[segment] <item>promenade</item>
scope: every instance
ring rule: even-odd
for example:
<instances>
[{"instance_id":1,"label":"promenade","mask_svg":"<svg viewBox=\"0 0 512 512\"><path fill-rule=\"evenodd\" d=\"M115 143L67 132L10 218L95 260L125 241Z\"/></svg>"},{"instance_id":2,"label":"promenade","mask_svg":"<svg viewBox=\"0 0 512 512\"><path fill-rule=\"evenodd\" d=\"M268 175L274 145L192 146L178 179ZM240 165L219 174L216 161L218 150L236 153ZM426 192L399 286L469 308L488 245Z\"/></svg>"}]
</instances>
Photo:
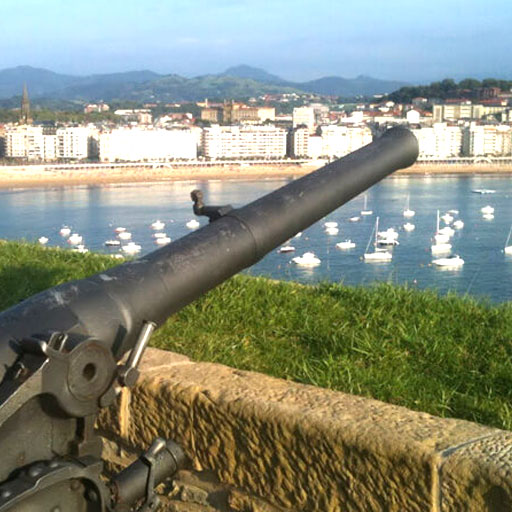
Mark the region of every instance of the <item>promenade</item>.
<instances>
[{"instance_id":1,"label":"promenade","mask_svg":"<svg viewBox=\"0 0 512 512\"><path fill-rule=\"evenodd\" d=\"M199 161L164 163L155 162L145 163L126 163L118 164L90 163L13 165L0 166L0 188L60 186L69 186L99 184L142 182L226 179L270 179L284 177L299 177L325 165L326 161L320 160L303 160L297 161L283 160L274 161L203 162ZM497 175L512 174L512 159L491 160L483 159L475 163L470 159L456 159L449 161L440 161L420 162L409 168L397 172L393 176L428 175L455 175L468 174Z\"/></svg>"}]
</instances>

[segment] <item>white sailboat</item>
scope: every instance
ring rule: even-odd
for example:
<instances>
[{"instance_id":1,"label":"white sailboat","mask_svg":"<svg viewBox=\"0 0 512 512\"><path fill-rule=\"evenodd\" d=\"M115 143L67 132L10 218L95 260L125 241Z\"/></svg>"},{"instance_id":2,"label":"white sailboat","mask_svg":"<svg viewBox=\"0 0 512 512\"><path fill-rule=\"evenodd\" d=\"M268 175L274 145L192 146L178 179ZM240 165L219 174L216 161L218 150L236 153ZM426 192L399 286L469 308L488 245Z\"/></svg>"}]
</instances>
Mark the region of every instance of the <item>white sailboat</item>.
<instances>
[{"instance_id":1,"label":"white sailboat","mask_svg":"<svg viewBox=\"0 0 512 512\"><path fill-rule=\"evenodd\" d=\"M436 259L432 262L435 266L453 269L462 267L464 265L464 261L459 255L454 255L449 257Z\"/></svg>"},{"instance_id":2,"label":"white sailboat","mask_svg":"<svg viewBox=\"0 0 512 512\"><path fill-rule=\"evenodd\" d=\"M368 261L381 262L391 261L393 254L384 249L379 249L377 245L378 233L378 228L379 216L376 219L376 224L374 230L375 234L375 238L373 242L374 248L374 252L368 252L371 243L373 238L373 230L365 252L363 257L364 261Z\"/></svg>"},{"instance_id":3,"label":"white sailboat","mask_svg":"<svg viewBox=\"0 0 512 512\"><path fill-rule=\"evenodd\" d=\"M505 241L504 253L508 255L512 255L512 245L509 245L510 240L512 232L512 225L511 225L506 242Z\"/></svg>"},{"instance_id":4,"label":"white sailboat","mask_svg":"<svg viewBox=\"0 0 512 512\"><path fill-rule=\"evenodd\" d=\"M403 216L407 218L410 218L414 216L415 215L415 211L411 210L410 207L409 203L410 199L410 197L408 194L405 207L403 211Z\"/></svg>"},{"instance_id":5,"label":"white sailboat","mask_svg":"<svg viewBox=\"0 0 512 512\"><path fill-rule=\"evenodd\" d=\"M437 210L437 215L436 232L434 238L435 243L431 245L431 250L432 254L437 254L450 252L452 247L448 242L450 237L446 234L439 233L439 210Z\"/></svg>"},{"instance_id":6,"label":"white sailboat","mask_svg":"<svg viewBox=\"0 0 512 512\"><path fill-rule=\"evenodd\" d=\"M367 209L367 196L365 193L364 198L363 210L359 213L363 216L372 215L373 213L373 211Z\"/></svg>"}]
</instances>

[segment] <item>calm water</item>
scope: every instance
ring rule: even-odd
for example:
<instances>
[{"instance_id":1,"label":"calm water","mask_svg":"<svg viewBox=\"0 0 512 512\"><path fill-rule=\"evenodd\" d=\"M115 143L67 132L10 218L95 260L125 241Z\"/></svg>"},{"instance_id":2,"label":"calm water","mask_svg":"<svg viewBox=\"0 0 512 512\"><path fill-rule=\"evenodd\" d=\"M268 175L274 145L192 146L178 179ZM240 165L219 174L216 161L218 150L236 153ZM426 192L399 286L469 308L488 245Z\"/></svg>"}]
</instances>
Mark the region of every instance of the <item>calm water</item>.
<instances>
[{"instance_id":1,"label":"calm water","mask_svg":"<svg viewBox=\"0 0 512 512\"><path fill-rule=\"evenodd\" d=\"M463 294L467 293L500 302L512 299L512 257L506 257L502 252L512 221L512 178L454 177L411 177L386 179L367 192L368 207L375 213L354 224L347 219L359 213L363 205L363 196L356 198L304 232L302 237L293 240L297 255L313 250L322 260L322 265L313 269L300 268L290 263L293 254L271 253L251 269L250 273L309 283L321 280L341 281L347 284L367 284L377 281L387 281L434 288L444 293L450 290ZM223 181L94 186L65 188L10 190L0 192L0 238L36 240L43 235L49 238L49 245L68 246L58 232L63 223L82 235L88 248L100 252L109 252L103 241L114 237L113 228L123 226L132 232L134 241L142 246L144 253L156 249L149 224L158 218L167 223L165 230L174 240L189 233L184 223L193 218L189 193L194 188L202 188L208 203L242 205L287 183L285 179L258 181ZM452 239L453 251L465 260L465 266L459 270L441 270L431 265L430 239L435 229L437 208L443 213L450 209L460 210L459 218L466 224ZM389 263L364 263L361 259L370 238L377 214L380 218L380 230L392 227L400 230L399 246L393 249L393 261ZM409 194L410 206L417 214L410 220L417 228L410 233L400 228L406 221L401 214ZM340 230L337 236L326 236L322 225L325 220L338 221ZM495 207L495 219L490 221L483 220L480 208L488 204ZM349 238L358 245L350 251L337 250L334 243ZM479 188L495 189L497 193L490 195L475 194L470 191ZM208 220L201 218L203 226Z\"/></svg>"}]
</instances>

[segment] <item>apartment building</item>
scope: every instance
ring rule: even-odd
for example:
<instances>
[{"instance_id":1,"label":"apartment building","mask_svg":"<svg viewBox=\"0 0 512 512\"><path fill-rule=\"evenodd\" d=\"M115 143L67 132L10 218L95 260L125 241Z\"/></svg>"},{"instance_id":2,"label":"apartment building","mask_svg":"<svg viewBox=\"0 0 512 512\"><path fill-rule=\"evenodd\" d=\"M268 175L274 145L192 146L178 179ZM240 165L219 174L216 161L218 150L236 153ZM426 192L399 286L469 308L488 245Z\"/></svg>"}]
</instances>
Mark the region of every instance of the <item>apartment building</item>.
<instances>
[{"instance_id":1,"label":"apartment building","mask_svg":"<svg viewBox=\"0 0 512 512\"><path fill-rule=\"evenodd\" d=\"M84 159L88 157L88 141L90 133L89 129L86 127L68 127L57 129L55 134L57 147L56 153L59 158L70 159Z\"/></svg>"},{"instance_id":2,"label":"apartment building","mask_svg":"<svg viewBox=\"0 0 512 512\"><path fill-rule=\"evenodd\" d=\"M476 123L472 123L463 129L463 138L462 151L465 156L512 156L512 129L510 125L479 125Z\"/></svg>"},{"instance_id":3,"label":"apartment building","mask_svg":"<svg viewBox=\"0 0 512 512\"><path fill-rule=\"evenodd\" d=\"M461 126L449 125L446 123L435 123L430 127L423 127L411 130L418 140L419 146L419 159L443 159L460 156L462 149L462 130Z\"/></svg>"},{"instance_id":4,"label":"apartment building","mask_svg":"<svg viewBox=\"0 0 512 512\"><path fill-rule=\"evenodd\" d=\"M272 126L217 126L205 128L203 132L203 155L213 159L228 158L281 158L286 156L286 130Z\"/></svg>"},{"instance_id":5,"label":"apartment building","mask_svg":"<svg viewBox=\"0 0 512 512\"><path fill-rule=\"evenodd\" d=\"M322 151L321 155L327 157L342 157L372 142L372 134L370 129L366 126L358 127L352 127L332 125L321 126Z\"/></svg>"},{"instance_id":6,"label":"apartment building","mask_svg":"<svg viewBox=\"0 0 512 512\"><path fill-rule=\"evenodd\" d=\"M315 110L311 107L295 107L293 110L293 116L292 118L293 128L303 125L307 127L310 134L314 133L316 127L315 120Z\"/></svg>"},{"instance_id":7,"label":"apartment building","mask_svg":"<svg viewBox=\"0 0 512 512\"><path fill-rule=\"evenodd\" d=\"M132 162L157 161L168 161L174 159L193 159L197 158L196 134L188 129L175 129L171 130L159 129L154 130L139 128L122 128L99 134L99 155L102 162L128 161Z\"/></svg>"},{"instance_id":8,"label":"apartment building","mask_svg":"<svg viewBox=\"0 0 512 512\"><path fill-rule=\"evenodd\" d=\"M90 133L87 127L66 127L60 128L26 125L7 127L5 138L5 156L12 158L20 158L37 161L50 161L58 159L65 159L80 160L88 157L89 139Z\"/></svg>"},{"instance_id":9,"label":"apartment building","mask_svg":"<svg viewBox=\"0 0 512 512\"><path fill-rule=\"evenodd\" d=\"M372 142L373 137L370 129L365 126L356 127L352 126L328 125L320 127L320 135L311 135L306 127L300 127L293 129L290 133L291 140L289 145L290 151L292 156L299 157L320 158L318 157L342 157Z\"/></svg>"},{"instance_id":10,"label":"apartment building","mask_svg":"<svg viewBox=\"0 0 512 512\"><path fill-rule=\"evenodd\" d=\"M459 101L455 102L449 102L442 104L433 104L433 119L434 123L446 121L455 121L461 119L481 119L484 114L484 107L480 104L474 104L470 101Z\"/></svg>"}]
</instances>

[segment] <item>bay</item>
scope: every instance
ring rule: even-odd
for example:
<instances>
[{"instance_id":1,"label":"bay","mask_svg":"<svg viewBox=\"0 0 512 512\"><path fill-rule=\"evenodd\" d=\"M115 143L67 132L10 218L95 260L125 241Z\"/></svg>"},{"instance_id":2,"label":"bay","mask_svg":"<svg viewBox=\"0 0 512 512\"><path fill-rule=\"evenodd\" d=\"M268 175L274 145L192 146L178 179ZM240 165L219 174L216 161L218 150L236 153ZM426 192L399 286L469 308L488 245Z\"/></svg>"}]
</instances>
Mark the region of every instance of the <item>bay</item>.
<instances>
[{"instance_id":1,"label":"bay","mask_svg":"<svg viewBox=\"0 0 512 512\"><path fill-rule=\"evenodd\" d=\"M247 271L252 274L307 283L325 280L354 285L368 285L379 280L421 288L433 288L443 294L452 291L462 295L467 294L497 302L512 300L512 257L504 255L503 249L512 221L512 179L507 177L457 176L413 176L387 178L367 191L367 204L373 215L361 217L360 222L349 222L350 217L359 216L363 205L363 194L359 196L311 227L291 242L297 256L311 250L322 260L321 265L312 269L298 267L290 262L294 254L273 252ZM49 238L48 246L70 247L58 233L62 225L67 225L84 237L84 242L91 251L107 253L118 251L104 247L104 242L115 236L114 227L122 226L131 232L134 241L142 246L142 254L157 249L149 224L158 219L166 223L165 232L174 240L189 233L185 223L193 218L190 191L196 188L203 189L207 203L241 206L287 183L289 179L269 179L260 181L222 180L176 182L6 190L0 191L0 238L36 241L41 235ZM432 265L431 240L435 230L437 208L442 214L451 209L460 211L455 217L464 221L464 227L452 238L453 252L465 260L464 266L457 270L443 270ZM388 263L365 263L362 258L371 236L377 214L380 219L380 231L393 226L399 233L399 245L393 249L393 260ZM339 233L335 236L326 235L323 225L325 221L338 221ZM335 243L349 238L356 243L356 248L346 251L337 250ZM480 209L488 204L495 208L494 220L484 220ZM411 207L417 214L411 219L404 219L402 213L408 195ZM473 189L494 189L497 193L485 195L473 193ZM415 225L415 231L405 232L402 226L407 220ZM207 219L200 218L200 223L205 226Z\"/></svg>"}]
</instances>

